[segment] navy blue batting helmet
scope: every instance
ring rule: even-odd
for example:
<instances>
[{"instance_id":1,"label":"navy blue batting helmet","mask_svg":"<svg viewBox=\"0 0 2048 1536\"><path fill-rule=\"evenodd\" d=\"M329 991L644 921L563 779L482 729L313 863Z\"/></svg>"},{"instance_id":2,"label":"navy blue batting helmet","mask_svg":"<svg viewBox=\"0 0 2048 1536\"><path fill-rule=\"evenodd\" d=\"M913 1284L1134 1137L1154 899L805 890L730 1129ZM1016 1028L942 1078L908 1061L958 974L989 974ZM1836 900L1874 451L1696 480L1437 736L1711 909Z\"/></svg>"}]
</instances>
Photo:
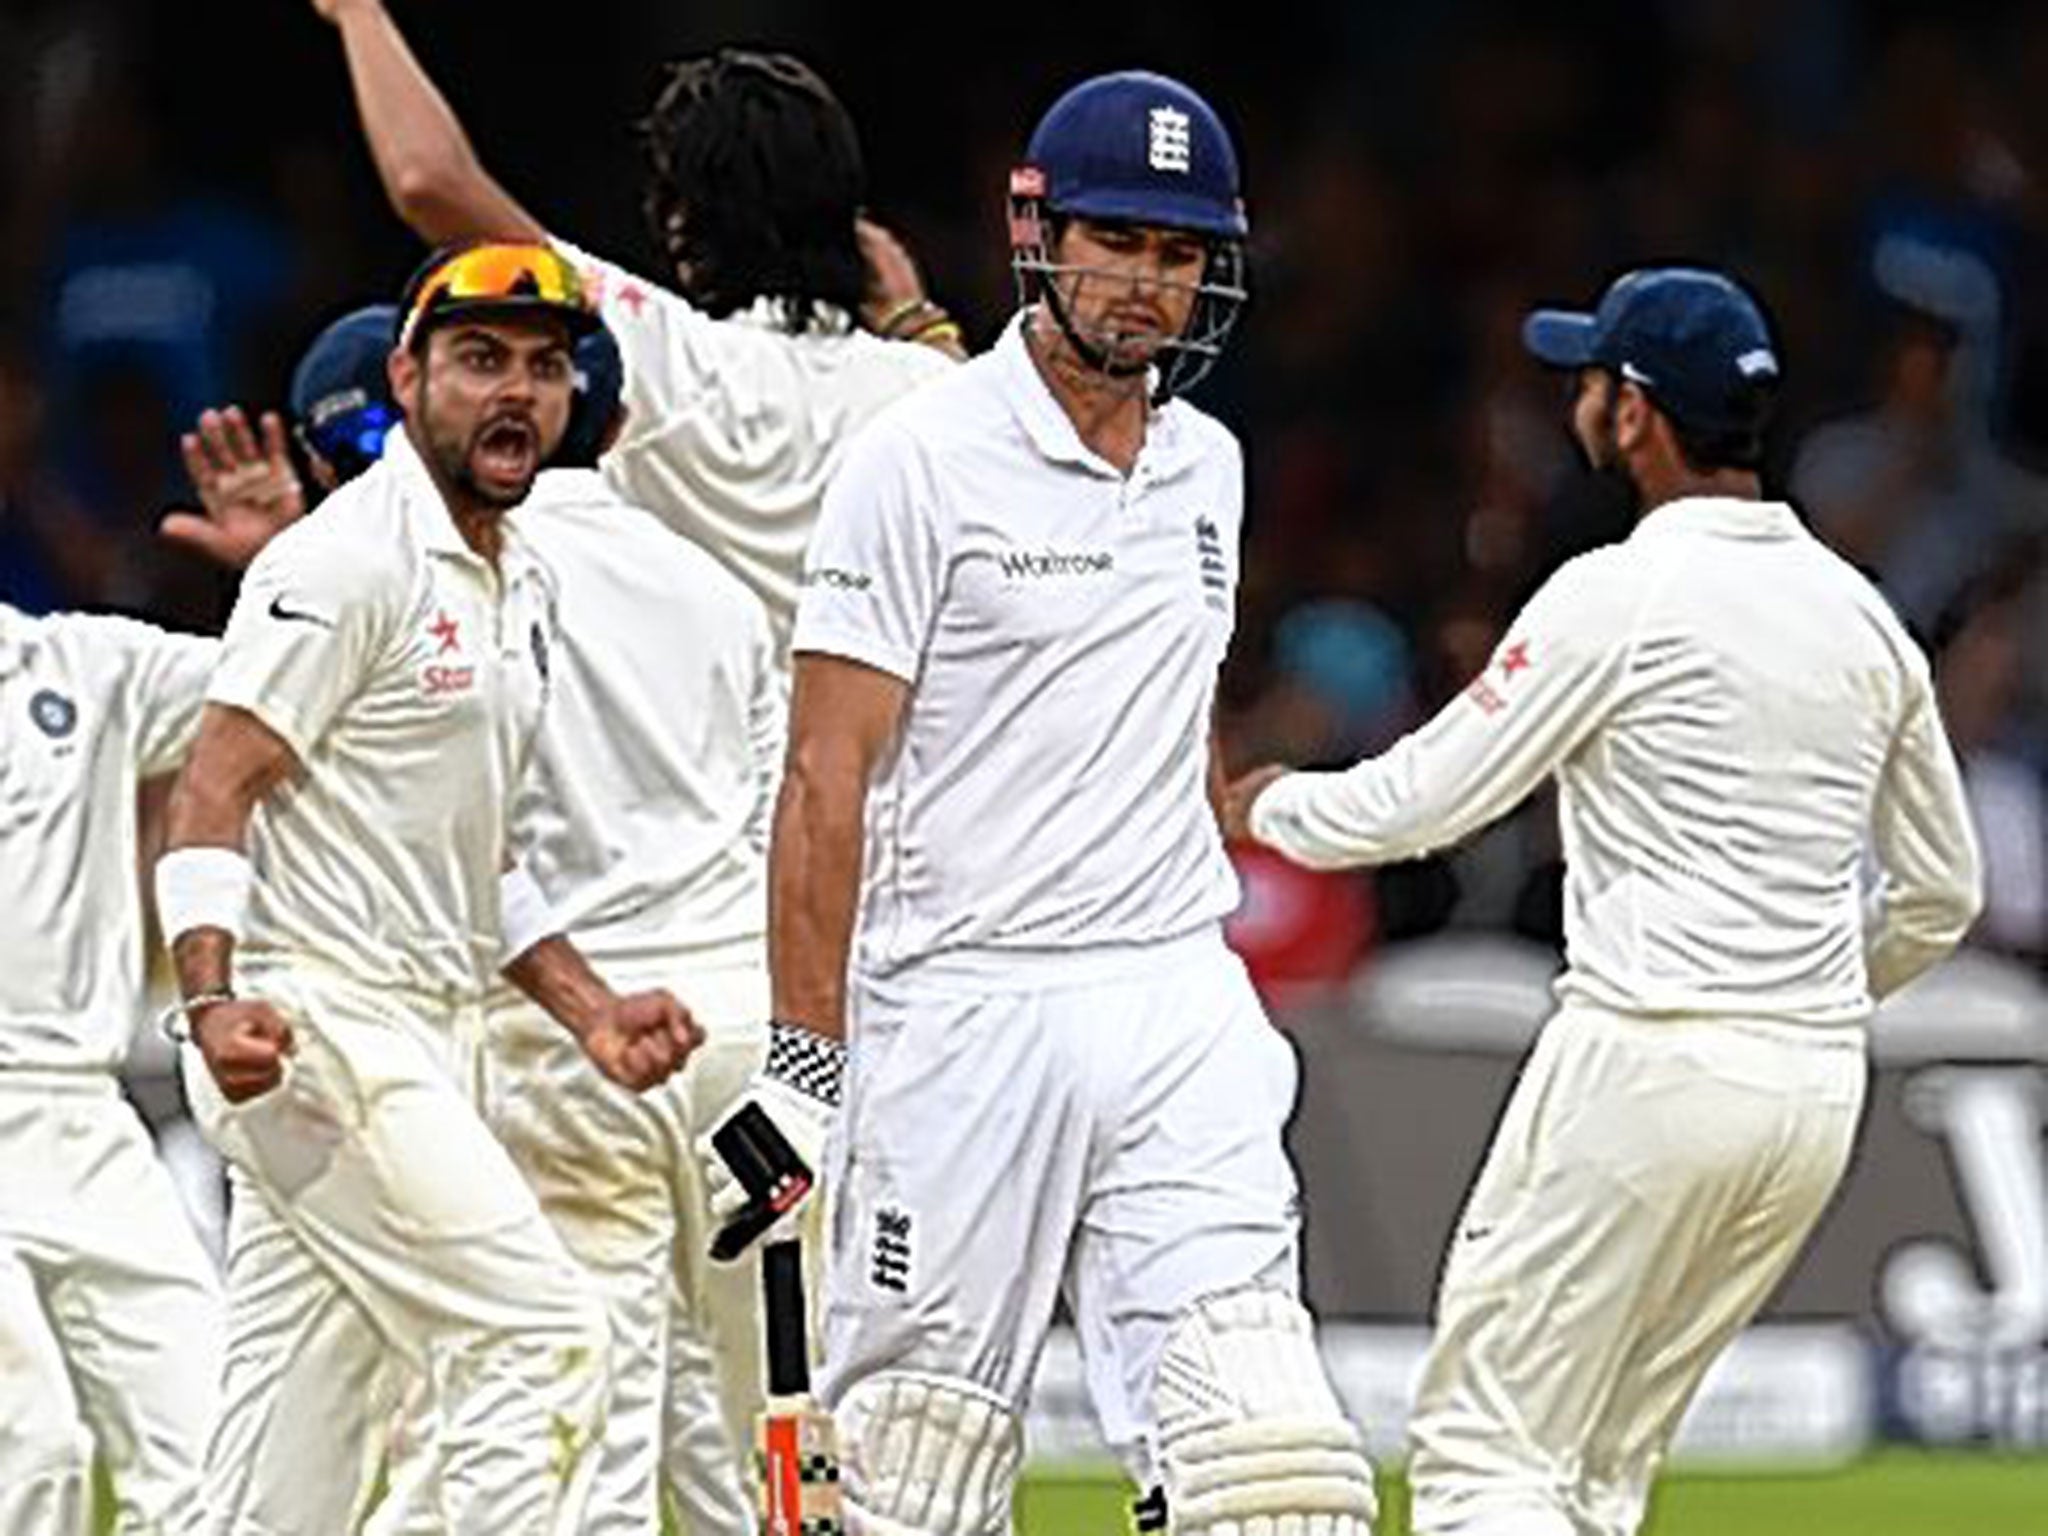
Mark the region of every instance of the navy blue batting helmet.
<instances>
[{"instance_id":1,"label":"navy blue batting helmet","mask_svg":"<svg viewBox=\"0 0 2048 1536\"><path fill-rule=\"evenodd\" d=\"M351 479L380 458L387 435L400 418L391 395L386 368L398 325L397 306L381 304L354 310L329 325L309 346L294 371L290 388L290 410L302 447L326 462L342 482Z\"/></svg>"},{"instance_id":2,"label":"navy blue batting helmet","mask_svg":"<svg viewBox=\"0 0 2048 1536\"><path fill-rule=\"evenodd\" d=\"M1055 213L1190 230L1241 240L1249 230L1240 192L1237 154L1220 119L1201 96L1185 85L1161 74L1132 70L1095 77L1068 90L1041 119L1027 147L1027 168L1042 173L1044 206Z\"/></svg>"},{"instance_id":3,"label":"navy blue batting helmet","mask_svg":"<svg viewBox=\"0 0 2048 1536\"><path fill-rule=\"evenodd\" d=\"M609 328L602 325L576 342L573 355L574 390L568 425L550 464L556 467L595 468L619 411L623 387L623 364L619 347Z\"/></svg>"},{"instance_id":4,"label":"navy blue batting helmet","mask_svg":"<svg viewBox=\"0 0 2048 1536\"><path fill-rule=\"evenodd\" d=\"M1153 72L1129 70L1094 77L1071 88L1047 111L1030 138L1026 161L1010 175L1010 229L1014 268L1024 301L1045 303L1076 352L1091 365L1114 371L1106 348L1075 331L1059 281L1085 278L1089 269L1058 266L1051 258L1052 221L1073 217L1194 232L1208 240L1208 260L1183 335L1161 347L1153 389L1156 401L1185 391L1202 377L1218 358L1246 297L1243 244L1249 228L1241 195L1237 154L1221 119L1202 97L1183 83Z\"/></svg>"}]
</instances>

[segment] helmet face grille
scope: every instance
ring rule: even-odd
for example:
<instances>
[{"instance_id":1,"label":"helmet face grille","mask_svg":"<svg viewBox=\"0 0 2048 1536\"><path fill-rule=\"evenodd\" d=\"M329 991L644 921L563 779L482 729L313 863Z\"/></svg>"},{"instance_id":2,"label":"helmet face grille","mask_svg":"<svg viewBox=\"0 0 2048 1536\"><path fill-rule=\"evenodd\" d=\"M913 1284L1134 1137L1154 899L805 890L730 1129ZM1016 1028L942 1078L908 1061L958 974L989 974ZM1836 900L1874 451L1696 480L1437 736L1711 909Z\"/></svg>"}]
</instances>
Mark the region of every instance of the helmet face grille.
<instances>
[{"instance_id":1,"label":"helmet face grille","mask_svg":"<svg viewBox=\"0 0 2048 1536\"><path fill-rule=\"evenodd\" d=\"M1151 364L1153 404L1160 404L1193 388L1206 376L1223 352L1248 296L1244 243L1233 237L1209 235L1207 256L1188 319L1180 336L1162 343ZM1059 280L1097 274L1097 267L1055 262L1049 253L1057 217L1037 190L1044 181L1026 168L1012 176L1009 221L1013 270L1021 303L1046 305L1083 361L1106 372L1115 372L1105 349L1075 329L1059 294Z\"/></svg>"}]
</instances>

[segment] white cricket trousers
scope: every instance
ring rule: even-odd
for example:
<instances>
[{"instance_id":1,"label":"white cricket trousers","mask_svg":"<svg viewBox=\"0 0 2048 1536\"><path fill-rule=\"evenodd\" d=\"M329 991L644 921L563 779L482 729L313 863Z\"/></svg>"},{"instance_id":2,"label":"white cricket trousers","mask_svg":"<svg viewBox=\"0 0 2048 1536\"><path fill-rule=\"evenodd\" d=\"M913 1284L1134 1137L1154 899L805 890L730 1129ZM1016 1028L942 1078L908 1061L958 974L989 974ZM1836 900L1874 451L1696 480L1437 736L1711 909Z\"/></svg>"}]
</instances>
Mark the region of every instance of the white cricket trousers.
<instances>
[{"instance_id":1,"label":"white cricket trousers","mask_svg":"<svg viewBox=\"0 0 2048 1536\"><path fill-rule=\"evenodd\" d=\"M583 1527L584 1536L646 1536L657 1529L659 1489L666 1480L691 1536L755 1536L757 1524L745 1461L755 1417L765 1405L757 1256L718 1266L707 1257L712 1227L695 1142L727 1113L765 1060L769 995L763 948L753 944L654 963L597 963L607 982L620 992L666 986L691 1009L707 1036L683 1071L647 1095L636 1096L604 1080L562 1027L531 1003L492 1007L481 1083L485 1117L533 1188L544 1211L611 1309L613 1345L611 1398Z\"/></svg>"},{"instance_id":2,"label":"white cricket trousers","mask_svg":"<svg viewBox=\"0 0 2048 1536\"><path fill-rule=\"evenodd\" d=\"M1863 1030L1682 1017L1634 1018L1572 1005L1547 1023L1523 1071L1453 1237L1441 1277L1435 1332L1411 1421L1411 1478L1416 1536L1630 1536L1641 1525L1655 1471L1704 1373L1782 1281L1838 1185L1853 1144L1866 1082Z\"/></svg>"},{"instance_id":3,"label":"white cricket trousers","mask_svg":"<svg viewBox=\"0 0 2048 1536\"><path fill-rule=\"evenodd\" d=\"M892 1368L964 1378L1023 1410L1058 1299L1063 1292L1077 1322L1091 1397L1106 1439L1145 1488L1158 1481L1152 1396L1158 1360L1171 1328L1194 1301L1255 1283L1294 1294L1298 1286L1297 1180L1281 1140L1299 1082L1294 1048L1268 1021L1238 959L1211 928L1160 944L933 958L889 979L854 979L849 1086L828 1175L831 1231L822 1398L834 1407L863 1377Z\"/></svg>"},{"instance_id":4,"label":"white cricket trousers","mask_svg":"<svg viewBox=\"0 0 2048 1536\"><path fill-rule=\"evenodd\" d=\"M200 1530L200 1477L218 1400L222 1323L218 1281L140 1119L123 1098L111 1071L0 1069L0 1532L13 1536L86 1536L95 1448L111 1474L119 1536L180 1536Z\"/></svg>"},{"instance_id":5,"label":"white cricket trousers","mask_svg":"<svg viewBox=\"0 0 2048 1536\"><path fill-rule=\"evenodd\" d=\"M284 1084L239 1106L223 1102L197 1052L186 1052L185 1080L203 1130L233 1167L228 1264L229 1326L222 1418L207 1456L208 1513L219 1536L333 1536L356 1528L382 1446L396 1361L425 1379L435 1407L435 1482L445 1536L552 1536L577 1530L606 1388L609 1331L603 1307L457 1078L458 1040L481 1030L481 1008L360 987L331 974L300 966L244 976L244 994L269 1000L291 1023L297 1043Z\"/></svg>"}]
</instances>

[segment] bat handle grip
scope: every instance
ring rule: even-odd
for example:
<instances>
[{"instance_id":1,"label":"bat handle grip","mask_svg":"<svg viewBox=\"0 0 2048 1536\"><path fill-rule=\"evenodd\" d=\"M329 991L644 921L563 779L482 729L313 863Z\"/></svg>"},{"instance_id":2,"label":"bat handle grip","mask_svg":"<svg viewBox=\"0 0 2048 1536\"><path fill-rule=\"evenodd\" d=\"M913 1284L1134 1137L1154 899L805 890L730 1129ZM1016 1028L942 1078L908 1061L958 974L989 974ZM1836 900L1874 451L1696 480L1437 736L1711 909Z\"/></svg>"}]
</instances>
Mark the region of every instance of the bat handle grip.
<instances>
[{"instance_id":1,"label":"bat handle grip","mask_svg":"<svg viewBox=\"0 0 2048 1536\"><path fill-rule=\"evenodd\" d=\"M798 1396L810 1391L801 1241L794 1238L765 1244L761 1256L764 1311L766 1330L768 1392L776 1396Z\"/></svg>"}]
</instances>

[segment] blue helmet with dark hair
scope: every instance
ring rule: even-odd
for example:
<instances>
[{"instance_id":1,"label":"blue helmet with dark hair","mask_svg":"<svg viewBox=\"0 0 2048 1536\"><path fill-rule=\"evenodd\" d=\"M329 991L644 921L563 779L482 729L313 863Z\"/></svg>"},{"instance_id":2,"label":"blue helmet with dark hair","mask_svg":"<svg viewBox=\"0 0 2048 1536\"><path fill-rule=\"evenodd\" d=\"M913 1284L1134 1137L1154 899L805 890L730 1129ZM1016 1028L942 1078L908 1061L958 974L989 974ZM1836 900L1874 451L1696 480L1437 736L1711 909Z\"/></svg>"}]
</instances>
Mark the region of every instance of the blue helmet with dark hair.
<instances>
[{"instance_id":1,"label":"blue helmet with dark hair","mask_svg":"<svg viewBox=\"0 0 2048 1536\"><path fill-rule=\"evenodd\" d=\"M325 462L342 483L355 477L380 458L386 437L401 415L390 393L386 362L394 346L399 312L395 305L381 304L357 309L336 320L318 335L295 367L290 388L290 410L301 447Z\"/></svg>"},{"instance_id":2,"label":"blue helmet with dark hair","mask_svg":"<svg viewBox=\"0 0 2048 1536\"><path fill-rule=\"evenodd\" d=\"M623 386L623 363L618 344L608 327L602 324L576 342L573 354L574 389L568 423L559 446L549 462L550 467L594 468L603 452L620 409Z\"/></svg>"},{"instance_id":3,"label":"blue helmet with dark hair","mask_svg":"<svg viewBox=\"0 0 2048 1536\"><path fill-rule=\"evenodd\" d=\"M1077 353L1092 365L1112 371L1106 348L1077 333L1056 279L1092 269L1060 266L1051 259L1057 221L1072 217L1193 232L1206 238L1209 252L1190 317L1181 335L1161 347L1153 396L1161 401L1192 386L1215 364L1245 300L1244 242L1248 234L1235 149L1219 117L1202 97L1183 83L1153 72L1131 70L1093 77L1068 90L1045 114L1030 139L1026 161L1010 175L1010 229L1013 263L1023 300L1045 304Z\"/></svg>"}]
</instances>

